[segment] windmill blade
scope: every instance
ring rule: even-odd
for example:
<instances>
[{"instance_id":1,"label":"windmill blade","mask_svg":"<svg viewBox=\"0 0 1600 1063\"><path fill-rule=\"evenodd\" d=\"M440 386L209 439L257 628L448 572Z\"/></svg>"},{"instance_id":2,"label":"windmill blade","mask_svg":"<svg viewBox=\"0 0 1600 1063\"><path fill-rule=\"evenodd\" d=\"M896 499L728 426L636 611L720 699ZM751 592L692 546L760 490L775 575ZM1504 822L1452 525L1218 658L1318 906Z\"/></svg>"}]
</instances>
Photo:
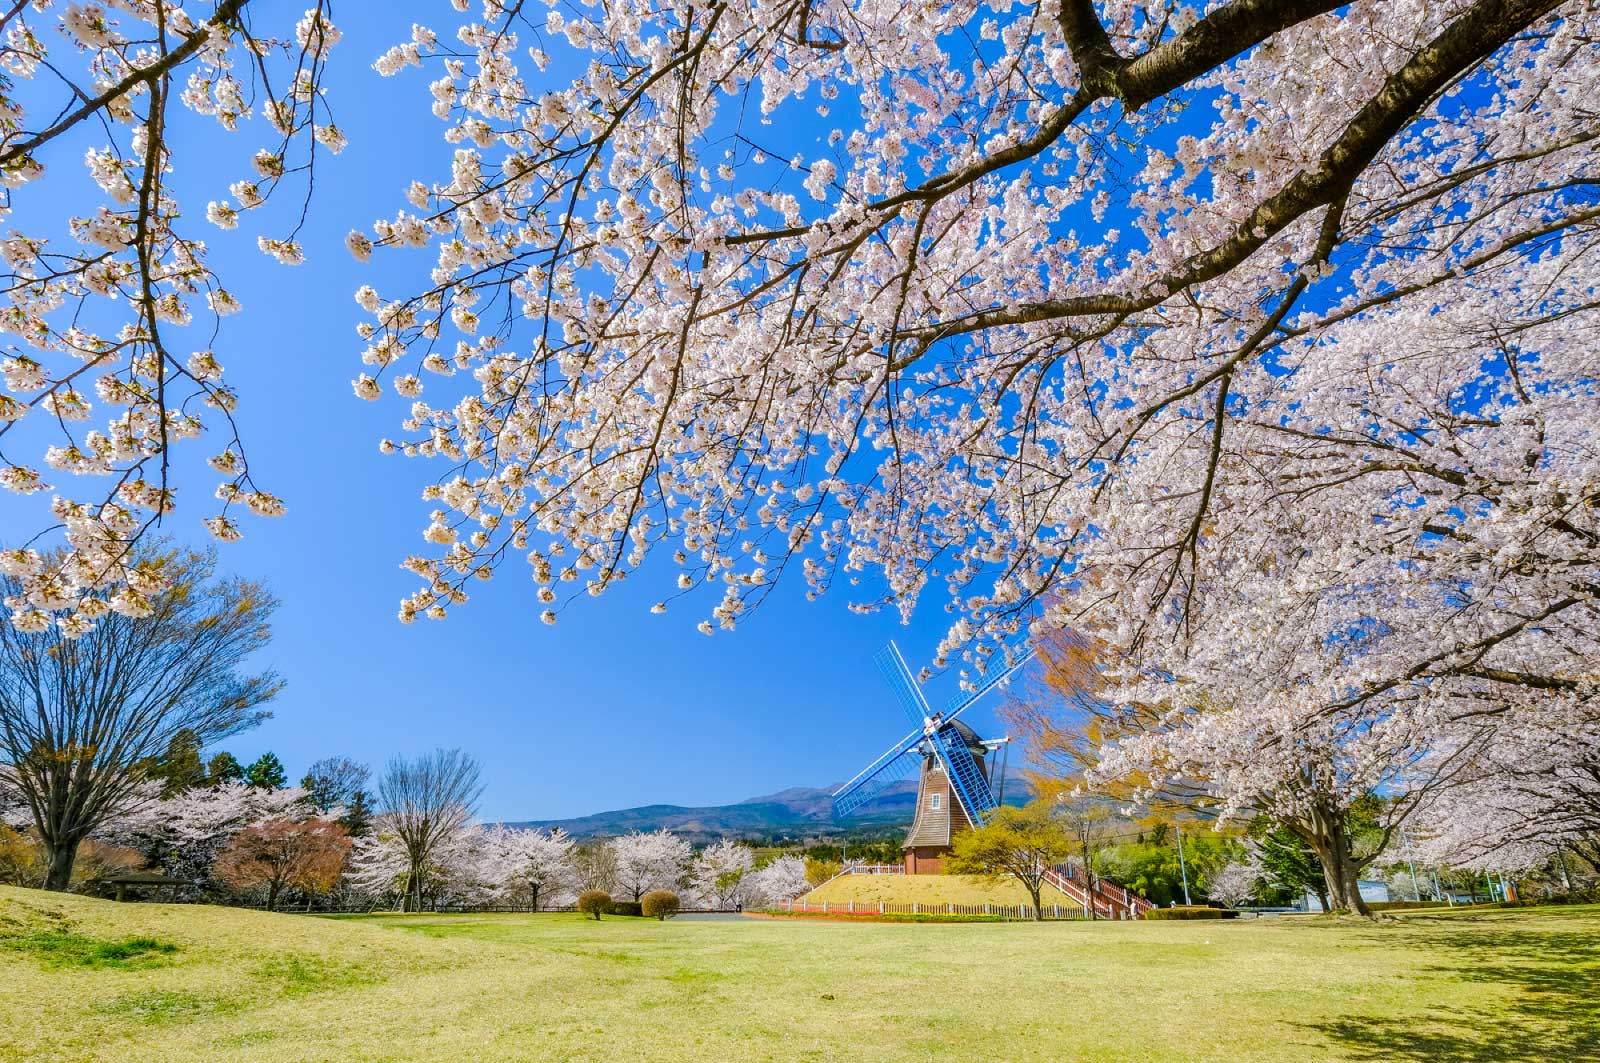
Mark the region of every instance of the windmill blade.
<instances>
[{"instance_id":1,"label":"windmill blade","mask_svg":"<svg viewBox=\"0 0 1600 1063\"><path fill-rule=\"evenodd\" d=\"M1000 671L989 673L972 692L960 692L951 698L945 705L942 712L942 718L946 721L953 720L992 689L1003 683L1034 657L1034 651L1030 649L1017 658L1011 665Z\"/></svg>"},{"instance_id":2,"label":"windmill blade","mask_svg":"<svg viewBox=\"0 0 1600 1063\"><path fill-rule=\"evenodd\" d=\"M875 656L874 660L911 722L921 728L925 719L931 715L931 709L916 682L896 644L892 641Z\"/></svg>"},{"instance_id":3,"label":"windmill blade","mask_svg":"<svg viewBox=\"0 0 1600 1063\"><path fill-rule=\"evenodd\" d=\"M992 790L960 734L952 728L944 727L935 732L932 738L969 819L975 827L984 827L987 815L996 805Z\"/></svg>"},{"instance_id":4,"label":"windmill blade","mask_svg":"<svg viewBox=\"0 0 1600 1063\"><path fill-rule=\"evenodd\" d=\"M917 766L921 758L918 748L924 738L923 730L919 727L893 746L866 768L833 793L833 813L836 818L843 818L878 795L888 787L911 773Z\"/></svg>"}]
</instances>

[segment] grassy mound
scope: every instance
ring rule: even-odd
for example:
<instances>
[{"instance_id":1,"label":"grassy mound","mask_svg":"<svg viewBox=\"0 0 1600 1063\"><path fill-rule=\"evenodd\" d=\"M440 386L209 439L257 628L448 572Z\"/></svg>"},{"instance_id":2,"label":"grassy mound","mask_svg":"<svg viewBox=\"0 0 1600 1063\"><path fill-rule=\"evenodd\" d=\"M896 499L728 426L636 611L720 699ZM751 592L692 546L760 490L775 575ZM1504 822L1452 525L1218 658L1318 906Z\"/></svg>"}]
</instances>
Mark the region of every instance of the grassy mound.
<instances>
[{"instance_id":1,"label":"grassy mound","mask_svg":"<svg viewBox=\"0 0 1600 1063\"><path fill-rule=\"evenodd\" d=\"M588 920L575 914L321 918L188 906L111 903L0 887L0 922L8 941L39 941L38 934L76 935L72 948L0 947L0 1059L10 1063L313 1063L416 1063L451 1060L674 1063L727 1058L749 1063L858 1059L886 1063L994 1059L1017 1063L1278 1063L1349 1060L1549 1061L1600 1058L1600 908L1410 915L1397 921L1297 920L940 925L844 924L818 920ZM142 940L171 944L164 948L101 949ZM57 962L64 953L100 960Z\"/></svg>"},{"instance_id":2,"label":"grassy mound","mask_svg":"<svg viewBox=\"0 0 1600 1063\"><path fill-rule=\"evenodd\" d=\"M853 900L857 906L875 905L880 901L891 904L960 905L1013 905L1032 904L1028 894L1018 883L1009 879L991 883L977 876L951 875L845 875L836 878L811 891L802 899L808 903L847 904ZM1043 904L1073 905L1073 901L1057 889L1047 885L1042 896Z\"/></svg>"}]
</instances>

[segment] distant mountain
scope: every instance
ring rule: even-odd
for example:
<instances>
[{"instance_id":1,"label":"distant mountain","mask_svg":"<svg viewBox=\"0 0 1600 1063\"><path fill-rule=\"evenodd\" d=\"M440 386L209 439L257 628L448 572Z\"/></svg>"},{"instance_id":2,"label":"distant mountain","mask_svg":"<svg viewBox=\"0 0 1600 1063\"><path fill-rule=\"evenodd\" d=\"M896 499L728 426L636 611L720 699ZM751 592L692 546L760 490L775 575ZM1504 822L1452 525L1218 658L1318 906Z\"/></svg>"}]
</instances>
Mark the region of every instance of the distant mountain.
<instances>
[{"instance_id":1,"label":"distant mountain","mask_svg":"<svg viewBox=\"0 0 1600 1063\"><path fill-rule=\"evenodd\" d=\"M580 839L620 835L636 830L647 831L665 828L698 843L725 837L764 838L790 837L821 838L864 833L881 834L910 824L916 797L916 779L898 781L843 821L832 817L832 791L838 787L794 787L729 805L696 807L659 804L602 812L571 819L515 822L508 826L548 829L558 827ZM1026 799L1025 783L1011 775L1006 783L1006 804Z\"/></svg>"}]
</instances>

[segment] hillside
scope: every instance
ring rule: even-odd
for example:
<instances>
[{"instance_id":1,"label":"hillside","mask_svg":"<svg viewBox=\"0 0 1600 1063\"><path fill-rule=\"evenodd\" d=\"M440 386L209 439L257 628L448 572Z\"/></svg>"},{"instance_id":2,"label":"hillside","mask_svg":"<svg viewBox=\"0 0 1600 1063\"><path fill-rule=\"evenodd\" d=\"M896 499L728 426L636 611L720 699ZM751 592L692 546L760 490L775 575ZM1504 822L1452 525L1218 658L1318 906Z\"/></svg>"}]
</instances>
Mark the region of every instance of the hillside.
<instances>
[{"instance_id":1,"label":"hillside","mask_svg":"<svg viewBox=\"0 0 1600 1063\"><path fill-rule=\"evenodd\" d=\"M826 787L794 787L727 805L700 807L657 804L600 812L570 819L517 821L506 825L518 827L559 828L579 838L612 836L639 830L667 829L700 843L726 836L748 838L825 838L867 834L880 836L910 824L916 792L915 778L896 783L843 821L833 818L831 794L839 784ZM1007 777L1005 795L1007 804L1025 802L1028 792L1021 778L1013 774Z\"/></svg>"},{"instance_id":2,"label":"hillside","mask_svg":"<svg viewBox=\"0 0 1600 1063\"><path fill-rule=\"evenodd\" d=\"M829 903L843 906L851 902L869 908L879 903L941 905L947 903L961 905L1018 905L1031 903L1031 898L1020 884L1010 878L989 882L977 876L953 875L846 875L837 877L810 891L802 900L812 904ZM1041 899L1046 907L1055 904L1074 909L1078 908L1067 895L1047 883Z\"/></svg>"}]
</instances>

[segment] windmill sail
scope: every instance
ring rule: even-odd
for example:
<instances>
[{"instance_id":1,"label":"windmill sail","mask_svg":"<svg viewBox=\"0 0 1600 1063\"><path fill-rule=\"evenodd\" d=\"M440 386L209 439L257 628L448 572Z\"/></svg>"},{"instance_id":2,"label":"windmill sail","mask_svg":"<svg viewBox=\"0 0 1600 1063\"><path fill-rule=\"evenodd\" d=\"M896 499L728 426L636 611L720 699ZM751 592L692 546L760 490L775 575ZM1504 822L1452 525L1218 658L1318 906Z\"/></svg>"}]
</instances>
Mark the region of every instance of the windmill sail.
<instances>
[{"instance_id":1,"label":"windmill sail","mask_svg":"<svg viewBox=\"0 0 1600 1063\"><path fill-rule=\"evenodd\" d=\"M895 643L892 641L873 659L912 723L920 729L931 714L931 709L914 680L909 668Z\"/></svg>"},{"instance_id":2,"label":"windmill sail","mask_svg":"<svg viewBox=\"0 0 1600 1063\"><path fill-rule=\"evenodd\" d=\"M918 765L922 756L918 749L925 735L920 727L893 746L861 772L838 789L833 796L833 813L836 818L843 818L878 795L894 783L910 774Z\"/></svg>"},{"instance_id":3,"label":"windmill sail","mask_svg":"<svg viewBox=\"0 0 1600 1063\"><path fill-rule=\"evenodd\" d=\"M993 792L962 737L954 728L944 727L933 735L940 758L944 764L968 819L976 828L985 825L987 815L996 807Z\"/></svg>"}]
</instances>

